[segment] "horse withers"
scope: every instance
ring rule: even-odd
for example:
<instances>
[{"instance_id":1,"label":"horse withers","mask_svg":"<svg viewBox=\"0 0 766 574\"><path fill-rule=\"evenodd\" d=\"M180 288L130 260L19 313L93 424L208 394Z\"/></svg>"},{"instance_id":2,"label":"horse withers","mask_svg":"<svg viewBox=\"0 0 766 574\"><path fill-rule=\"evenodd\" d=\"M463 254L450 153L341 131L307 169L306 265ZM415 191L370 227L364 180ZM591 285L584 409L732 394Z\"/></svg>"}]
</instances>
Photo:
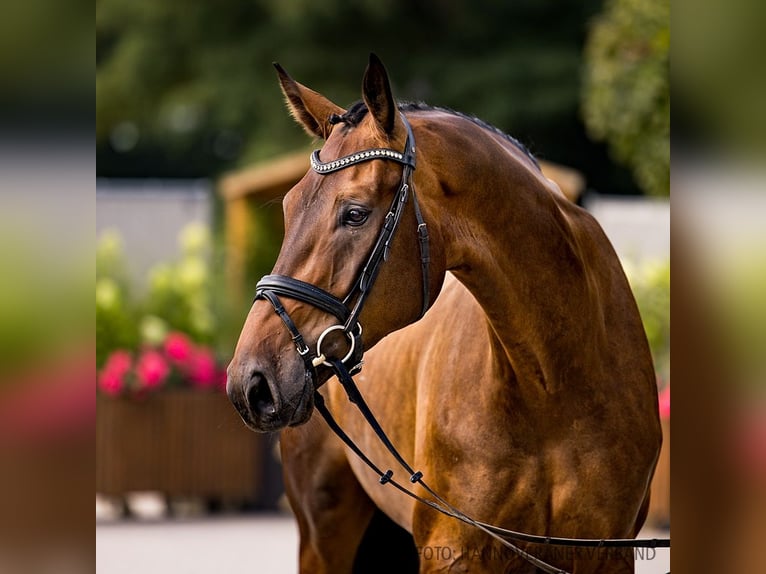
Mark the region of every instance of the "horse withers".
<instances>
[{"instance_id":1,"label":"horse withers","mask_svg":"<svg viewBox=\"0 0 766 574\"><path fill-rule=\"evenodd\" d=\"M361 394L402 457L421 472L433 489L461 511L485 523L539 535L581 538L635 538L646 517L649 486L661 444L654 368L638 311L616 253L590 214L568 201L520 143L481 121L450 110L395 102L384 65L373 54L363 78L362 100L346 110L297 82L276 66L289 111L308 133L325 141L307 173L284 198L285 236L273 273L261 281L229 367L227 392L246 424L255 431L280 431L286 493L300 525L300 573L349 573L369 546L363 541L367 527L382 516L412 535L419 572L537 572L535 565L500 546L482 530L443 514L388 486L314 414L317 399L325 404L354 443L382 470L402 468L332 377L338 364L354 373ZM563 552L529 543L524 548L559 568L575 572L633 572L633 553L570 548ZM375 558L381 563L398 548L388 547ZM429 497L420 484L408 486L417 495Z\"/></svg>"}]
</instances>

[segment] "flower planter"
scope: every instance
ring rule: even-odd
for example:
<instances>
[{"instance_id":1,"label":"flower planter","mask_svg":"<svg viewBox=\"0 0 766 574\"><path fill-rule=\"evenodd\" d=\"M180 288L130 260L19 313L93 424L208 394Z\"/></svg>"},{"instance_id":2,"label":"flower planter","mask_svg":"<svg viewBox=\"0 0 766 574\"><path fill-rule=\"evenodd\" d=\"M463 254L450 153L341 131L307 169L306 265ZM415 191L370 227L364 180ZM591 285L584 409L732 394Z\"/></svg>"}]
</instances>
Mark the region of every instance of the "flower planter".
<instances>
[{"instance_id":1,"label":"flower planter","mask_svg":"<svg viewBox=\"0 0 766 574\"><path fill-rule=\"evenodd\" d=\"M189 390L165 390L141 397L97 397L97 427L96 450L97 455L96 492L107 495L120 496L133 491L159 491L170 497L201 497L208 500L247 503L256 501L261 487L265 442L263 436L252 432L245 427L224 393Z\"/></svg>"},{"instance_id":2,"label":"flower planter","mask_svg":"<svg viewBox=\"0 0 766 574\"><path fill-rule=\"evenodd\" d=\"M647 524L657 527L668 527L670 524L670 422L669 418L662 418L661 421L663 438L663 442L654 476L651 485L651 494L649 512L647 519Z\"/></svg>"}]
</instances>

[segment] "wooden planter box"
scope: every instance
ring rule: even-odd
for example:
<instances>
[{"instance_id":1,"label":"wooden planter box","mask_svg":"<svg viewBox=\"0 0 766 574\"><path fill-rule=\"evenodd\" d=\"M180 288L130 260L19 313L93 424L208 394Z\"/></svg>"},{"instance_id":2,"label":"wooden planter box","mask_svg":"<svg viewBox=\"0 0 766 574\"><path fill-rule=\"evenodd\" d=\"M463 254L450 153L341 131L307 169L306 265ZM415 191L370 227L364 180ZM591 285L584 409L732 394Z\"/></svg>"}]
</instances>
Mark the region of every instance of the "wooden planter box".
<instances>
[{"instance_id":1,"label":"wooden planter box","mask_svg":"<svg viewBox=\"0 0 766 574\"><path fill-rule=\"evenodd\" d=\"M264 437L247 429L224 394L189 390L160 391L142 398L125 398L97 397L96 474L96 493L119 496L136 491L159 491L170 497L200 497L210 500L244 503L254 503L261 487L265 446Z\"/></svg>"},{"instance_id":2,"label":"wooden planter box","mask_svg":"<svg viewBox=\"0 0 766 574\"><path fill-rule=\"evenodd\" d=\"M656 527L668 527L670 523L670 419L664 419L661 421L662 427L663 439L663 443L654 476L651 485L651 493L649 513L647 519L647 524Z\"/></svg>"}]
</instances>

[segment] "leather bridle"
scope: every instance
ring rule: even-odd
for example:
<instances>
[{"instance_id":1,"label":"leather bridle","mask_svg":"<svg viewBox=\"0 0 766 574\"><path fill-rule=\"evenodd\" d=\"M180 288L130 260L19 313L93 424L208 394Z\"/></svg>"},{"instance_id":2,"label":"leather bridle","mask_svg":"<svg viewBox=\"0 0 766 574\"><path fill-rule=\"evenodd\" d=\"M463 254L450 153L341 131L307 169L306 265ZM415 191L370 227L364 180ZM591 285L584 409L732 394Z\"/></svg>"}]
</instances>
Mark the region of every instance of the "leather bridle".
<instances>
[{"instance_id":1,"label":"leather bridle","mask_svg":"<svg viewBox=\"0 0 766 574\"><path fill-rule=\"evenodd\" d=\"M342 300L314 285L283 275L267 275L257 283L255 299L267 299L287 328L313 382L317 381L316 368L322 365L332 368L351 402L357 407L381 442L408 474L410 483L421 485L432 499L421 497L394 480L392 470L383 471L373 463L336 422L319 392L314 390L315 406L335 434L378 476L381 485L390 484L401 492L441 513L476 527L538 568L550 574L569 574L564 570L552 566L509 541L514 540L544 545L605 548L670 547L670 539L578 539L533 535L502 528L473 519L452 505L431 488L423 479L423 473L413 469L396 449L367 405L352 377L361 370L363 353L362 332L359 316L377 277L380 267L389 255L391 241L399 224L408 198L411 194L417 223L422 275L422 318L430 304L429 235L411 181L416 164L414 134L404 115L399 114L407 132L404 152L386 148L367 149L326 163L320 160L318 149L311 154L311 167L318 174L325 175L374 159L390 160L403 165L402 179L373 249L350 291ZM339 323L328 328L318 337L316 352L311 349L280 301L280 295L307 303L337 318ZM338 330L349 338L350 349L344 358L327 357L320 350L326 334Z\"/></svg>"},{"instance_id":2,"label":"leather bridle","mask_svg":"<svg viewBox=\"0 0 766 574\"><path fill-rule=\"evenodd\" d=\"M396 162L403 166L401 182L386 216L375 244L350 291L342 300L315 285L284 275L267 275L257 283L255 299L265 299L270 302L290 333L294 344L308 371L316 382L315 369L321 365L332 367L330 359L322 353L321 346L326 336L333 331L342 331L349 339L350 351L341 361L353 375L360 370L363 351L361 326L359 316L375 282L382 264L389 256L391 242L400 223L406 205L411 195L416 218L419 243L422 279L422 297L421 318L430 305L430 250L427 226L423 218L411 180L416 164L414 135L407 119L401 114L401 118L407 133L404 151L400 152L389 148L374 148L365 150L327 162L321 161L318 149L311 154L311 167L317 174L326 175L365 162L377 159ZM337 318L339 323L327 328L318 338L316 351L312 350L280 301L280 295L307 303Z\"/></svg>"}]
</instances>

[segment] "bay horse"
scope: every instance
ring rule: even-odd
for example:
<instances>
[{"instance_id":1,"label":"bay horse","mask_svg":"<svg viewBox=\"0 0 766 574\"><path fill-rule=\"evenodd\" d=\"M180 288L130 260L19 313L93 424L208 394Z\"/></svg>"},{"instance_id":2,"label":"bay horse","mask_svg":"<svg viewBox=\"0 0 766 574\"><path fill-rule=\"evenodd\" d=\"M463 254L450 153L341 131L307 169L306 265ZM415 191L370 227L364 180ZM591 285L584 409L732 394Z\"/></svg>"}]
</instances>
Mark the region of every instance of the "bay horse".
<instances>
[{"instance_id":1,"label":"bay horse","mask_svg":"<svg viewBox=\"0 0 766 574\"><path fill-rule=\"evenodd\" d=\"M654 368L638 310L617 256L599 225L586 211L568 201L520 143L480 120L446 109L396 102L384 64L372 54L363 79L362 100L346 110L294 80L275 64L289 111L308 133L325 141L312 156L312 167L284 198L285 237L272 274L261 280L228 369L227 393L248 427L263 432L279 430L286 493L298 521L300 573L351 573L368 528L379 515L412 536L418 572L538 572L522 555L494 552L489 534L379 484L383 481L313 413L321 402L358 447L380 468L399 469L397 461L336 383L325 384L338 372L355 373L359 391L402 457L426 477L430 486L452 505L486 523L544 536L635 538L647 515L649 488L661 442ZM577 573L633 572L633 553L604 555L575 551L544 555L554 567ZM373 558L381 564L397 550L390 546ZM419 483L407 487L420 496L429 496Z\"/></svg>"}]
</instances>

